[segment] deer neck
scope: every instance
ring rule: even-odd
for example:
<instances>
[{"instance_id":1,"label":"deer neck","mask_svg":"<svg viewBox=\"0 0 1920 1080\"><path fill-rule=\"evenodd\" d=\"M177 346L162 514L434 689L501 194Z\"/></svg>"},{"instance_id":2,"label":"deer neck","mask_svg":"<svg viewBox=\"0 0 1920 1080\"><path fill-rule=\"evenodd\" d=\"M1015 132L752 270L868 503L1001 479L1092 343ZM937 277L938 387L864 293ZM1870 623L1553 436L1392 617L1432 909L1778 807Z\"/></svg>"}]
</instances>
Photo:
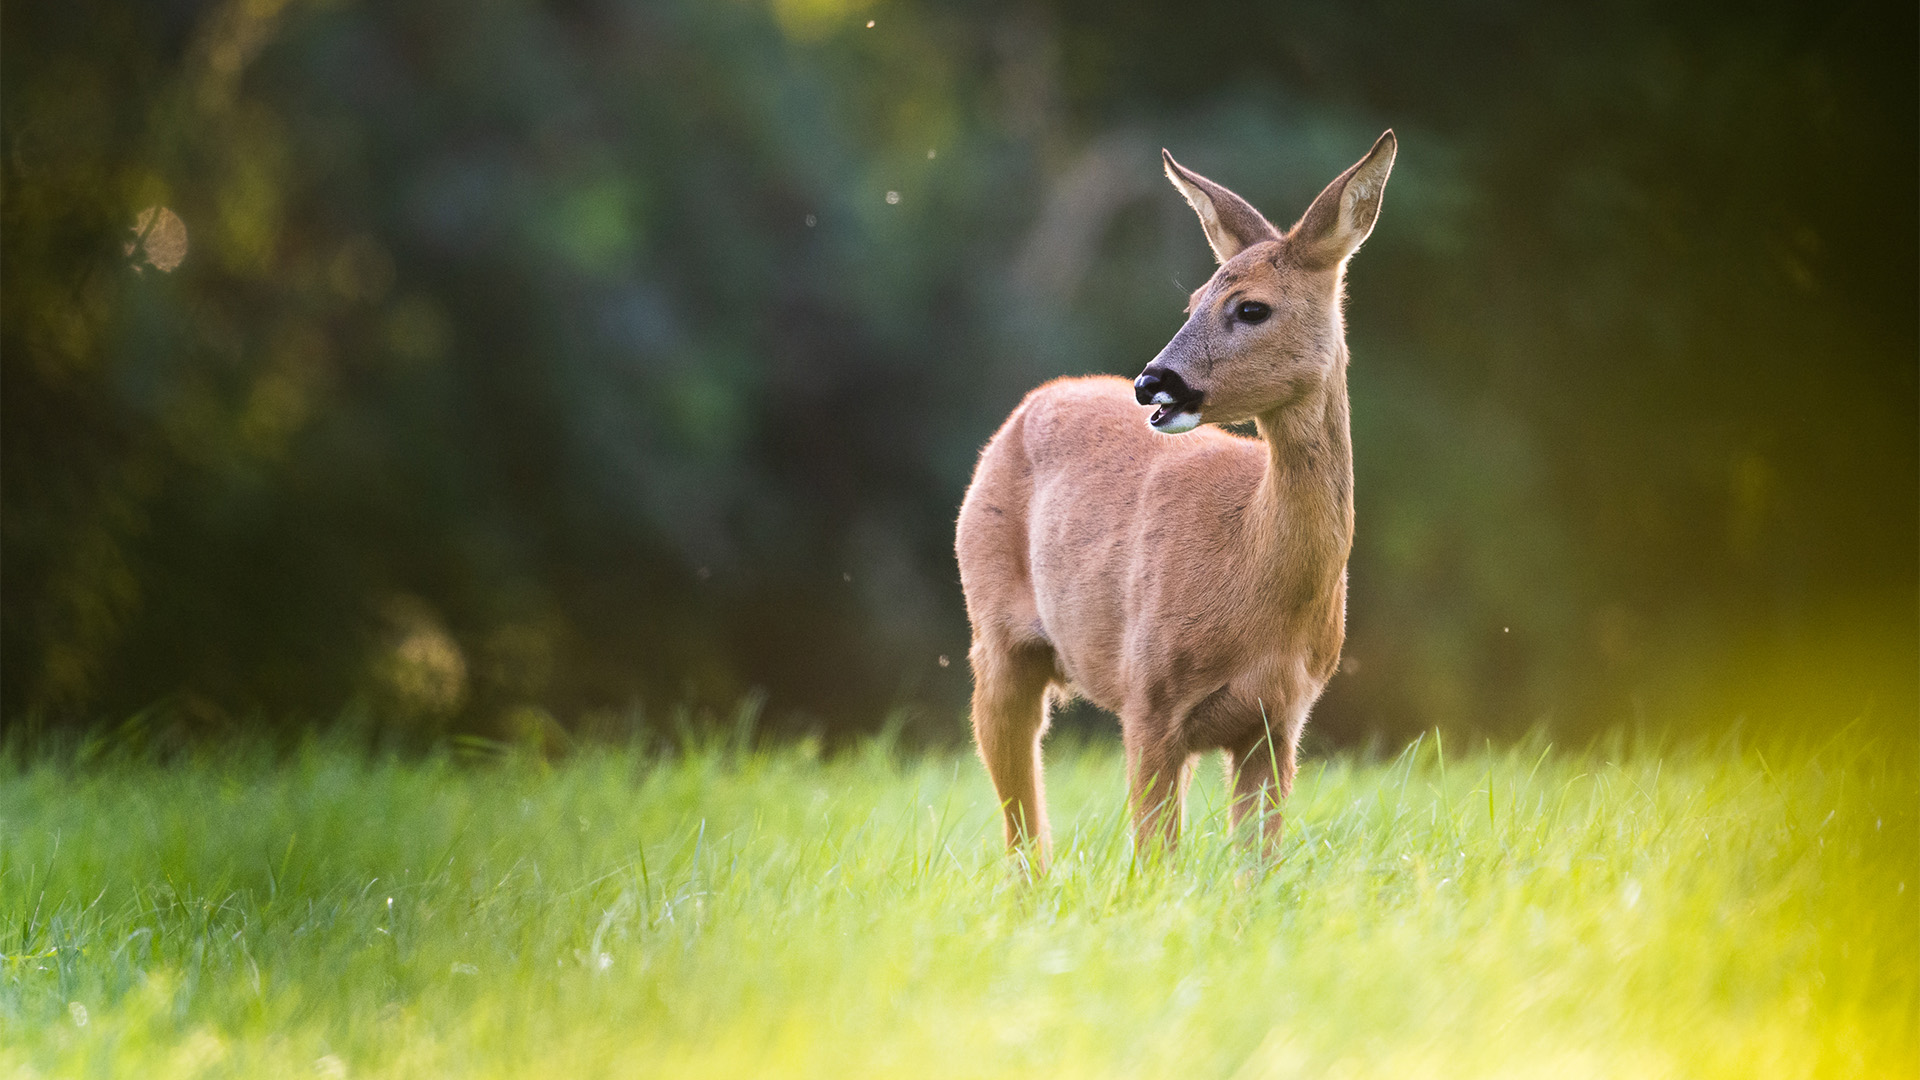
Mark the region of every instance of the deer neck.
<instances>
[{"instance_id":1,"label":"deer neck","mask_svg":"<svg viewBox=\"0 0 1920 1080\"><path fill-rule=\"evenodd\" d=\"M1335 601L1343 581L1354 529L1353 476L1345 350L1343 345L1328 377L1310 390L1256 419L1257 430L1268 447L1268 460L1247 520L1253 557L1247 566L1265 577L1265 591L1282 610L1310 614Z\"/></svg>"}]
</instances>

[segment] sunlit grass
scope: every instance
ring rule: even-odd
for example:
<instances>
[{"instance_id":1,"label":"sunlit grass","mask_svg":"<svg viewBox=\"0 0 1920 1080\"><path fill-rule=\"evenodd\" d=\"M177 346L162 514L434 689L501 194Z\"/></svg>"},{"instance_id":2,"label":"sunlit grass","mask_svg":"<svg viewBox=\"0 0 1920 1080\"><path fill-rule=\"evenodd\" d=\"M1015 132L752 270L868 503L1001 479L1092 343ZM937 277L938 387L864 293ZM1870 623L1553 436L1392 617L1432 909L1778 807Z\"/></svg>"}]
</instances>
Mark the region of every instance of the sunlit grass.
<instances>
[{"instance_id":1,"label":"sunlit grass","mask_svg":"<svg viewBox=\"0 0 1920 1080\"><path fill-rule=\"evenodd\" d=\"M989 787L970 757L861 751L823 761L803 748L672 755L587 751L560 763L373 762L321 743L277 763L262 753L164 766L13 762L0 780L0 1070L30 1075L489 1076L698 1075L863 1076L1913 1076L1920 846L1912 755L1844 734L1821 747L1443 748L1430 738L1389 760L1313 759L1302 769L1280 865L1264 871L1224 835L1220 781L1209 767L1190 796L1188 843L1164 862L1135 866L1123 821L1118 756L1111 747L1055 748L1050 775L1058 864L1039 885L1022 886L1001 861Z\"/></svg>"}]
</instances>

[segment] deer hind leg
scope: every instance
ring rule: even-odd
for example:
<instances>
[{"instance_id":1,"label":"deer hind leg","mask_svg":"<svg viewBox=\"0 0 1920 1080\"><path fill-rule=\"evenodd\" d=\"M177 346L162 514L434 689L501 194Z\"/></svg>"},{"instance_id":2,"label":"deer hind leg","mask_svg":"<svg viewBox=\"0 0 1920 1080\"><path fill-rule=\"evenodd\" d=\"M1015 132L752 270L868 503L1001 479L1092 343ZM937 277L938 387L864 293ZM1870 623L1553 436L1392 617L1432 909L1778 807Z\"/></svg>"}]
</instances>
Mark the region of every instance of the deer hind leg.
<instances>
[{"instance_id":1,"label":"deer hind leg","mask_svg":"<svg viewBox=\"0 0 1920 1080\"><path fill-rule=\"evenodd\" d=\"M1276 851L1282 832L1281 803L1291 792L1296 769L1295 741L1282 732L1268 728L1249 744L1229 751L1227 765L1232 791L1229 817L1236 831L1250 814L1257 815L1263 850L1269 855Z\"/></svg>"},{"instance_id":2,"label":"deer hind leg","mask_svg":"<svg viewBox=\"0 0 1920 1080\"><path fill-rule=\"evenodd\" d=\"M972 705L972 722L978 749L993 783L1004 814L1005 835L1010 851L1028 850L1033 869L1043 870L1049 855L1050 838L1044 800L1041 741L1048 724L1048 686L1055 673L1050 650L1040 647L997 647L977 639L971 653L975 684Z\"/></svg>"}]
</instances>

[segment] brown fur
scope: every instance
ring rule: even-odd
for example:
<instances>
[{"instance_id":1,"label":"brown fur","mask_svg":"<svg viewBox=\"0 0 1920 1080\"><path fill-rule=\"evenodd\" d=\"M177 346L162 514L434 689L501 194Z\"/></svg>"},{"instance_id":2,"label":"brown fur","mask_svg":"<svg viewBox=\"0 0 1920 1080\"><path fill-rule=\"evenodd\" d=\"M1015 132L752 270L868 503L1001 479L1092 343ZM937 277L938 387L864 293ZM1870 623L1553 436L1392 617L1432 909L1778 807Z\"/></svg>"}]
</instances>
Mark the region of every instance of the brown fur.
<instances>
[{"instance_id":1,"label":"brown fur","mask_svg":"<svg viewBox=\"0 0 1920 1080\"><path fill-rule=\"evenodd\" d=\"M1138 842L1175 839L1190 762L1203 750L1225 751L1236 824L1258 807L1268 843L1278 837L1278 802L1291 790L1297 743L1308 712L1337 666L1343 638L1347 559L1354 530L1342 294L1344 262L1372 227L1396 146L1391 131L1322 193L1294 228L1283 234L1234 194L1164 158L1169 177L1195 207L1222 267L1191 299L1188 320L1148 370L1172 371L1203 396L1198 412L1206 423L1254 422L1257 439L1206 426L1175 436L1151 429L1129 383L1111 376L1055 380L1032 391L985 446L959 516L956 547L973 635L973 724L978 746L1003 805L1007 842L1044 866L1048 845L1040 746L1053 696L1076 693L1120 715ZM1269 304L1272 314L1256 326L1234 316L1247 299Z\"/></svg>"}]
</instances>

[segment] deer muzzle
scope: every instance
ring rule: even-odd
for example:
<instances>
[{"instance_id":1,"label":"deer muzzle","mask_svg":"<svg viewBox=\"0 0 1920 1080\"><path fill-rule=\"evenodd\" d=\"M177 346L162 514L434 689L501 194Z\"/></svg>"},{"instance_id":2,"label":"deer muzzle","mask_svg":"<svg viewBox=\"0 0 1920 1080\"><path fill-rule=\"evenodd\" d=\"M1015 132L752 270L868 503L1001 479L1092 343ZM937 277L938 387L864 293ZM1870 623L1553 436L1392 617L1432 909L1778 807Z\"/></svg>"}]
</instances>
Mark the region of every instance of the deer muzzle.
<instances>
[{"instance_id":1,"label":"deer muzzle","mask_svg":"<svg viewBox=\"0 0 1920 1080\"><path fill-rule=\"evenodd\" d=\"M1148 366L1134 382L1136 399L1140 404L1158 406L1148 419L1149 426L1164 433L1177 434L1192 430L1201 423L1200 409L1204 394L1191 388L1178 373L1156 361Z\"/></svg>"}]
</instances>

